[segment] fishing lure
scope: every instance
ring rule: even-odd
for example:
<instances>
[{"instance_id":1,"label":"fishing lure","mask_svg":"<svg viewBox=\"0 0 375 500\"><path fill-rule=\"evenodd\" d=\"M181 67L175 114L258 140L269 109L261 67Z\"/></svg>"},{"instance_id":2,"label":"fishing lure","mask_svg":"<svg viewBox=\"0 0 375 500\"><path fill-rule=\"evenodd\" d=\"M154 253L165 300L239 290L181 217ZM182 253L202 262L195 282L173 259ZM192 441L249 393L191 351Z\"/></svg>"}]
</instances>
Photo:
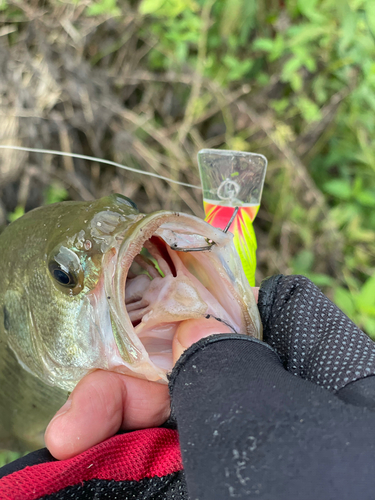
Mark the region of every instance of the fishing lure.
<instances>
[{"instance_id":1,"label":"fishing lure","mask_svg":"<svg viewBox=\"0 0 375 500\"><path fill-rule=\"evenodd\" d=\"M255 286L256 252L257 244L253 224L254 219L258 213L267 166L267 160L263 155L245 152L222 150L204 149L198 152L198 162L203 192L203 204L207 222L216 227L233 233L235 247L240 257L244 272L251 286Z\"/></svg>"}]
</instances>

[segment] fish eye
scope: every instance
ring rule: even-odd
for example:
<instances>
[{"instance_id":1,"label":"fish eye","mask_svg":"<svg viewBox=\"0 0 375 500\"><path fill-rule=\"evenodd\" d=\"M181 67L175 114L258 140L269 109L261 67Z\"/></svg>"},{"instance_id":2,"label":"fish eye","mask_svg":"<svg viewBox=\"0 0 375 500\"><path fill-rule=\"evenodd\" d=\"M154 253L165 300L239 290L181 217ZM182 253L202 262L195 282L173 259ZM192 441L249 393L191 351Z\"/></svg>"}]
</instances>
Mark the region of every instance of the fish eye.
<instances>
[{"instance_id":1,"label":"fish eye","mask_svg":"<svg viewBox=\"0 0 375 500\"><path fill-rule=\"evenodd\" d=\"M73 287L76 285L76 281L74 276L70 273L65 271L58 266L59 265L55 263L56 267L55 268L53 263L51 263L50 266L50 271L54 279L60 284L64 286Z\"/></svg>"},{"instance_id":2,"label":"fish eye","mask_svg":"<svg viewBox=\"0 0 375 500\"><path fill-rule=\"evenodd\" d=\"M60 290L67 292L71 295L76 295L82 290L83 286L84 276L79 257L75 252L68 248L63 246L59 246L54 250L50 256L48 264L48 269L51 276Z\"/></svg>"}]
</instances>

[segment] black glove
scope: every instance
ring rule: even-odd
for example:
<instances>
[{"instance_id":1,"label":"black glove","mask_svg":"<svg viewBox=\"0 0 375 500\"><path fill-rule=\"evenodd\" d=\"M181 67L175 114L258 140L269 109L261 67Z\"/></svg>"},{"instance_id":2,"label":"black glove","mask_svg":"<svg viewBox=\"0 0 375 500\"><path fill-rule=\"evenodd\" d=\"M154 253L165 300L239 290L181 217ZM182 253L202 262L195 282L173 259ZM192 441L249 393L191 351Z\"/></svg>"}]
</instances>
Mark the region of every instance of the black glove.
<instances>
[{"instance_id":1,"label":"black glove","mask_svg":"<svg viewBox=\"0 0 375 500\"><path fill-rule=\"evenodd\" d=\"M273 347L245 336L216 335L200 341L185 352L172 373L170 384L172 403L177 420L188 491L191 499L210 500L254 498L268 500L369 500L375 498L375 414L369 407L373 406L375 390L374 344L305 277L276 277L261 286L259 305L265 328L265 338ZM354 401L358 406L346 403L339 398L346 392L346 401Z\"/></svg>"},{"instance_id":2,"label":"black glove","mask_svg":"<svg viewBox=\"0 0 375 500\"><path fill-rule=\"evenodd\" d=\"M365 334L309 280L302 276L286 276L278 275L267 279L261 285L258 304L264 328L264 341L274 348L286 369L293 374L313 382L346 398L348 394L353 396L352 404L356 403L357 399L353 391L355 385L348 387L354 382L375 374L375 343ZM375 387L374 381L370 380L356 385L357 391L367 398L366 402L360 397L359 404L375 407L375 393L365 389ZM346 386L346 390L339 390Z\"/></svg>"}]
</instances>

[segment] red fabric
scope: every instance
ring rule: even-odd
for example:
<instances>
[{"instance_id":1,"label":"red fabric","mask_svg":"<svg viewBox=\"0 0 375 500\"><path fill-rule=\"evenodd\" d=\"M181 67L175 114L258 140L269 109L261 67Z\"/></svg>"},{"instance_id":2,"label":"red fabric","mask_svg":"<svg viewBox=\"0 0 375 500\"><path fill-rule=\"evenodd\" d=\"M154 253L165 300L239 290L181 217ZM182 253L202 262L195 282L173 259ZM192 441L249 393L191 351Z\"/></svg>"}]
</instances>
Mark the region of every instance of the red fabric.
<instances>
[{"instance_id":1,"label":"red fabric","mask_svg":"<svg viewBox=\"0 0 375 500\"><path fill-rule=\"evenodd\" d=\"M120 481L127 480L139 480L146 477L163 476L181 470L182 464L177 431L168 429L153 428L115 436L77 456L67 460L35 465L16 472L0 480L0 500L34 500L42 496L56 492L68 486L74 485L92 479L104 479Z\"/></svg>"}]
</instances>

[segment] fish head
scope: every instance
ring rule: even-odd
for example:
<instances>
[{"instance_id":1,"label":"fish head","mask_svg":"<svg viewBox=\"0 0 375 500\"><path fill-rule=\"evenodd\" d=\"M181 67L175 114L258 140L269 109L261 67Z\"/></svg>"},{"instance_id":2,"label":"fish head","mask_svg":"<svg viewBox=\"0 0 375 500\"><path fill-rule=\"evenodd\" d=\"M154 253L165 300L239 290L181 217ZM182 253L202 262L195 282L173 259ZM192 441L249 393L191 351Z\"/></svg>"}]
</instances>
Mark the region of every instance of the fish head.
<instances>
[{"instance_id":1,"label":"fish head","mask_svg":"<svg viewBox=\"0 0 375 500\"><path fill-rule=\"evenodd\" d=\"M64 202L38 208L29 212L6 228L0 237L1 272L0 309L3 319L0 324L4 329L7 346L13 351L23 368L50 384L59 386L70 391L81 377L91 369L98 367L106 368L106 354L108 350L106 334L112 329L107 300L104 296L103 261L118 251L125 230L141 217L134 203L123 195L112 195L92 202Z\"/></svg>"},{"instance_id":2,"label":"fish head","mask_svg":"<svg viewBox=\"0 0 375 500\"><path fill-rule=\"evenodd\" d=\"M93 202L65 202L36 209L10 225L0 236L0 252L4 254L3 271L6 278L0 292L4 329L8 345L24 368L49 384L71 391L84 375L94 369L105 369L162 382L168 381L166 375L172 368L172 339L183 323L192 319L204 322L211 317L218 319L218 333L223 322L235 332L261 337L261 325L253 295L245 277L230 234L214 228L197 217L164 210L147 215L140 214L132 201L121 195L112 195Z\"/></svg>"}]
</instances>

